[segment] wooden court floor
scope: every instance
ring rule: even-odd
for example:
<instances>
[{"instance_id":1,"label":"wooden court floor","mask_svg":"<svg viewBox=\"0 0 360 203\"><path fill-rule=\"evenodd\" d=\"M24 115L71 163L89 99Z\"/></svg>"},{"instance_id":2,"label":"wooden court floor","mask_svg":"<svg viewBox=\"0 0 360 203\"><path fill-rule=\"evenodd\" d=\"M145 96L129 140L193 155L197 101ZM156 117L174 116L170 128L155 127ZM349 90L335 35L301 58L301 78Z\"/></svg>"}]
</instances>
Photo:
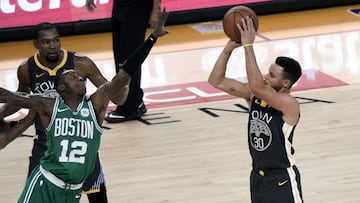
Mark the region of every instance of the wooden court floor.
<instances>
[{"instance_id":1,"label":"wooden court floor","mask_svg":"<svg viewBox=\"0 0 360 203\"><path fill-rule=\"evenodd\" d=\"M144 89L148 113L139 121L133 121L121 124L113 124L103 123L106 129L102 138L101 156L107 182L109 202L121 203L250 203L249 182L251 162L247 144L247 115L241 107L245 105L243 101L229 96L209 87L206 80L217 57L227 40L223 33L219 21L184 25L168 26L170 34L157 42L150 55L143 65L142 85ZM259 65L264 73L277 55L288 55L298 59L303 66L304 74L292 94L297 97L301 105L301 119L296 131L294 141L297 164L301 174L304 201L314 203L356 203L360 201L358 193L360 186L360 139L359 135L360 89L360 17L348 12L349 8L360 8L360 4L349 6L263 16L259 16L260 27L255 46ZM32 140L27 137L20 137L0 152L0 202L16 202L24 186ZM88 35L63 37L62 42L63 48L87 55L94 60L106 77L110 78L114 75L110 32ZM12 42L0 43L0 86L13 90L17 88L16 67L25 59L35 51L32 47L31 41ZM245 77L243 54L240 48L230 61L229 76L240 79ZM30 135L35 131L31 127L25 134ZM16 114L10 118L17 118L23 114ZM89 92L94 91L93 87L89 84ZM87 202L85 195L80 202Z\"/></svg>"}]
</instances>

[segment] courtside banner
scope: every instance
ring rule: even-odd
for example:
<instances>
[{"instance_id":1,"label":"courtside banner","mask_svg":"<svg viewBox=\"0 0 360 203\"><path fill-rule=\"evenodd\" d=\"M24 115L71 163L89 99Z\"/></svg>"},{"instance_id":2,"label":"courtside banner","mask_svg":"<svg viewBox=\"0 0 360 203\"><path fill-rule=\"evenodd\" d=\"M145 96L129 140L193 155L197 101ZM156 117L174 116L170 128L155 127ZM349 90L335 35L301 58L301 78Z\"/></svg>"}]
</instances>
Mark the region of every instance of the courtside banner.
<instances>
[{"instance_id":1,"label":"courtside banner","mask_svg":"<svg viewBox=\"0 0 360 203\"><path fill-rule=\"evenodd\" d=\"M0 0L0 29L3 28L19 27L36 25L37 24L45 21L53 23L62 23L78 21L89 20L102 19L107 18L111 16L112 8L112 1L108 0L98 0L96 4L97 8L95 12L91 13L87 11L85 4L86 0Z\"/></svg>"},{"instance_id":2,"label":"courtside banner","mask_svg":"<svg viewBox=\"0 0 360 203\"><path fill-rule=\"evenodd\" d=\"M63 23L110 18L111 16L113 0L95 0L96 10L92 13L88 12L85 7L86 0L0 0L0 29L29 26L35 25L41 22ZM245 4L269 1L270 0L162 0L162 6L166 7L168 11L180 11L205 8L217 7L230 5Z\"/></svg>"}]
</instances>

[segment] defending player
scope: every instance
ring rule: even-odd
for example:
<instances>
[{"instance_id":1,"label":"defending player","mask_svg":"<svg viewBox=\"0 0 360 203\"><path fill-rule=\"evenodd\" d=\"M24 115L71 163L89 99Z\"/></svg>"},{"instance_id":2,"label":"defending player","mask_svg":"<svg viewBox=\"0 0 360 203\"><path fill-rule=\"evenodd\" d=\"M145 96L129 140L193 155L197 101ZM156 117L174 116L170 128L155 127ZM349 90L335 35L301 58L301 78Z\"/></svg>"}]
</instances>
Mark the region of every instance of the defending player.
<instances>
[{"instance_id":1,"label":"defending player","mask_svg":"<svg viewBox=\"0 0 360 203\"><path fill-rule=\"evenodd\" d=\"M159 21L153 32L140 48L136 50L122 66L122 68L112 80L99 87L90 97L85 96L86 90L85 79L73 70L66 70L59 74L55 82L55 88L60 95L55 98L47 97L40 95L22 95L0 88L0 102L5 102L13 105L17 105L34 110L38 114L42 124L46 127L46 142L47 148L45 154L41 159L40 164L31 173L26 183L25 188L18 202L50 202L54 203L73 202L79 202L80 200L83 182L92 171L95 164L96 156L99 147L102 131L101 127L109 101L118 91L118 89L128 84L130 78L137 70L138 64L143 62L149 53L157 38L165 35L167 32L164 27L168 14L164 9L159 16Z\"/></svg>"},{"instance_id":2,"label":"defending player","mask_svg":"<svg viewBox=\"0 0 360 203\"><path fill-rule=\"evenodd\" d=\"M30 57L19 66L18 71L18 79L19 81L18 92L41 94L54 97L57 93L54 87L54 83L59 73L65 70L73 69L81 76L88 79L97 87L103 84L107 81L95 64L90 58L66 50L61 48L61 40L58 32L55 26L49 23L41 23L35 27L33 45L39 52ZM88 194L88 198L90 203L108 202L107 198L104 174L101 165L99 157L97 157L96 166L93 172L88 178L83 187L85 194ZM35 127L36 135L34 138L32 152L29 158L29 162L28 176L31 172L39 163L40 159L44 154L46 150L46 143L45 129L37 116L35 119ZM20 109L19 107L5 104L0 110L0 120ZM128 89L128 85L124 86L112 100L114 103L121 104L126 100Z\"/></svg>"}]
</instances>

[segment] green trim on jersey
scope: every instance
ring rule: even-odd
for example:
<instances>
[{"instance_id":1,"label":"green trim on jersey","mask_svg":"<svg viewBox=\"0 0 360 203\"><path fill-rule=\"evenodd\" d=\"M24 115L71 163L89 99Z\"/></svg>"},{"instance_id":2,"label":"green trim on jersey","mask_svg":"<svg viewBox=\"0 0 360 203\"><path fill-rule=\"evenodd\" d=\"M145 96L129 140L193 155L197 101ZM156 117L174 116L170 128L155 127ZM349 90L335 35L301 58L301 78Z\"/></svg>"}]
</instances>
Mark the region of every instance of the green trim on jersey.
<instances>
[{"instance_id":1,"label":"green trim on jersey","mask_svg":"<svg viewBox=\"0 0 360 203\"><path fill-rule=\"evenodd\" d=\"M103 130L97 121L93 107L90 99L86 95L78 106L76 112L74 112L66 105L61 97L57 97L54 105L51 119L49 125L46 129L46 142L47 150L41 159L40 162L43 168L49 171L62 180L67 183L74 184L82 183L91 173L94 167L97 153L99 148L101 135Z\"/></svg>"}]
</instances>

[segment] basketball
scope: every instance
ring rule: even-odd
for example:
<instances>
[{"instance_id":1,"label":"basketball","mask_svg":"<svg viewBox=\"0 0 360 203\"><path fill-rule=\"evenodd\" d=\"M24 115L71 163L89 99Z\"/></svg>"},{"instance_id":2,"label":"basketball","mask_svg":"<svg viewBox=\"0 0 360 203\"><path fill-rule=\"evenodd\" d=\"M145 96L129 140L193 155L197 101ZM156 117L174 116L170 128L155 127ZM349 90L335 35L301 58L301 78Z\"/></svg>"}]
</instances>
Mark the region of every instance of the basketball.
<instances>
[{"instance_id":1,"label":"basketball","mask_svg":"<svg viewBox=\"0 0 360 203\"><path fill-rule=\"evenodd\" d=\"M256 32L258 29L258 24L259 26L257 14L251 9L245 6L235 6L228 10L225 14L223 18L223 29L226 36L230 38L230 39L240 43L241 41L241 36L240 32L237 27L237 24L241 24L239 25L242 26L242 19L247 16L251 16Z\"/></svg>"}]
</instances>

